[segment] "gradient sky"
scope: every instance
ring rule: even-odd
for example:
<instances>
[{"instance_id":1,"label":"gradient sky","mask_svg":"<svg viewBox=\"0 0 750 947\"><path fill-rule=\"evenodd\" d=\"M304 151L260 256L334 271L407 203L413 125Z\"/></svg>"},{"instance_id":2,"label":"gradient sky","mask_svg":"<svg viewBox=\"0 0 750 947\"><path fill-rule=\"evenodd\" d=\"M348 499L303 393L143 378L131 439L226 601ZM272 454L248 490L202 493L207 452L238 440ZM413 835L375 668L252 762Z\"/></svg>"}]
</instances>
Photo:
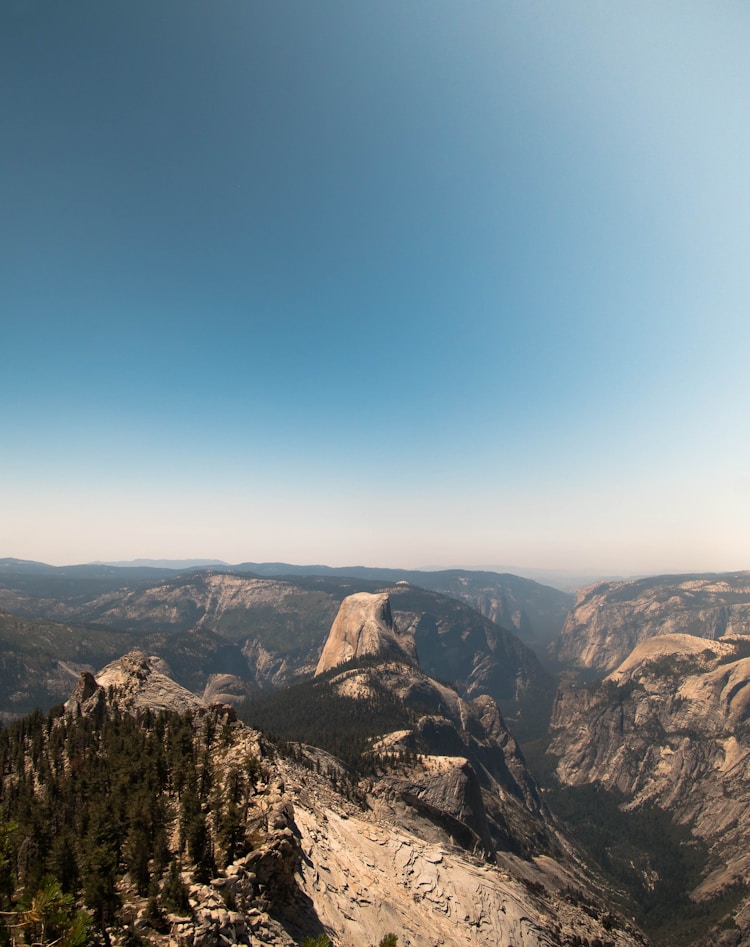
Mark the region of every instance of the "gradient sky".
<instances>
[{"instance_id":1,"label":"gradient sky","mask_svg":"<svg viewBox=\"0 0 750 947\"><path fill-rule=\"evenodd\" d=\"M340 0L4 0L0 7L0 405L0 554L60 564L144 556L416 567L496 565L631 573L750 568L750 6L744 2L631 2Z\"/></svg>"}]
</instances>

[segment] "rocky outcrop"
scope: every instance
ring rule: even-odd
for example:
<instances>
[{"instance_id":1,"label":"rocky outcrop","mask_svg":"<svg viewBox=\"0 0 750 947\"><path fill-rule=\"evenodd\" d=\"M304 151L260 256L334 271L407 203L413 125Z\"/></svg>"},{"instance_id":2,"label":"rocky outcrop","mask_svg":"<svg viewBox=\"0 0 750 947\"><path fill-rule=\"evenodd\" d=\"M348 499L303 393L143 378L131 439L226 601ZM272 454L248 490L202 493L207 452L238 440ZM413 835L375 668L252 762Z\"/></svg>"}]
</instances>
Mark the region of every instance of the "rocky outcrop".
<instances>
[{"instance_id":1,"label":"rocky outcrop","mask_svg":"<svg viewBox=\"0 0 750 947\"><path fill-rule=\"evenodd\" d=\"M105 701L110 705L130 713L146 710L156 711L169 710L183 713L205 708L206 704L202 699L174 682L168 675L169 668L163 660L140 651L133 651L106 666L95 676L87 672L83 673L71 697L65 706L67 711L73 713L89 713L100 711Z\"/></svg>"},{"instance_id":2,"label":"rocky outcrop","mask_svg":"<svg viewBox=\"0 0 750 947\"><path fill-rule=\"evenodd\" d=\"M582 590L569 614L556 647L557 657L562 663L607 673L618 666L640 642L648 638L668 634L684 634L713 639L729 636L750 634L750 572L715 575L665 576L626 582L604 582Z\"/></svg>"},{"instance_id":3,"label":"rocky outcrop","mask_svg":"<svg viewBox=\"0 0 750 947\"><path fill-rule=\"evenodd\" d=\"M702 879L692 895L698 898L712 897L737 882L750 880L750 797L747 792L750 768L750 641L744 637L712 639L677 633L642 641L627 659L597 687L566 687L558 696L552 722L553 739L549 750L557 759L557 775L565 785L578 786L595 783L622 794L629 808L658 806L692 831L708 847L708 859ZM750 920L745 920L742 935L750 942ZM750 900L740 912L750 916Z\"/></svg>"},{"instance_id":4,"label":"rocky outcrop","mask_svg":"<svg viewBox=\"0 0 750 947\"><path fill-rule=\"evenodd\" d=\"M449 837L431 832L431 823L412 822L410 829L392 821L398 817L398 807L382 806L374 799L372 811L347 812L335 804L321 808L310 793L304 793L294 808L303 856L300 868L300 887L310 899L323 928L336 944L369 947L388 931L397 934L400 944L428 947L441 943L488 947L509 944L543 947L597 942L616 944L620 947L646 943L633 928L611 920L606 911L592 901L588 913L568 899L566 892L581 885L575 871L542 861L527 863L508 856L501 865L490 865L469 857L450 843Z\"/></svg>"},{"instance_id":5,"label":"rocky outcrop","mask_svg":"<svg viewBox=\"0 0 750 947\"><path fill-rule=\"evenodd\" d=\"M222 703L232 705L241 705L255 690L247 681L235 675L229 674L214 674L209 677L202 695L203 699L206 703Z\"/></svg>"},{"instance_id":6,"label":"rocky outcrop","mask_svg":"<svg viewBox=\"0 0 750 947\"><path fill-rule=\"evenodd\" d=\"M494 852L494 847L483 801L481 785L474 769L465 757L427 755L422 757L419 764L399 768L379 782L381 788L387 784L387 789L398 796L403 802L427 818L441 824L447 834L469 851L483 850L487 853Z\"/></svg>"},{"instance_id":7,"label":"rocky outcrop","mask_svg":"<svg viewBox=\"0 0 750 947\"><path fill-rule=\"evenodd\" d=\"M342 601L317 665L315 673L319 675L341 664L367 657L395 658L410 663L415 663L415 650L412 638L399 635L391 614L390 598L387 593L372 594L363 592L350 595Z\"/></svg>"},{"instance_id":8,"label":"rocky outcrop","mask_svg":"<svg viewBox=\"0 0 750 947\"><path fill-rule=\"evenodd\" d=\"M392 620L388 594L357 593L345 599L333 624L318 665L316 677L347 663L365 659L363 665L348 668L328 678L324 686L352 703L352 717L368 716L374 724L380 714L385 724L397 716L404 725L394 732L383 732L371 749L372 758L419 757L419 764L389 770L379 781L380 792L396 796L409 806L442 826L456 843L491 856L496 850L513 851L529 855L552 851L557 843L549 827L550 818L534 781L493 700L484 694L473 701L462 697L455 688L432 678L418 668L410 637L400 636Z\"/></svg>"}]
</instances>

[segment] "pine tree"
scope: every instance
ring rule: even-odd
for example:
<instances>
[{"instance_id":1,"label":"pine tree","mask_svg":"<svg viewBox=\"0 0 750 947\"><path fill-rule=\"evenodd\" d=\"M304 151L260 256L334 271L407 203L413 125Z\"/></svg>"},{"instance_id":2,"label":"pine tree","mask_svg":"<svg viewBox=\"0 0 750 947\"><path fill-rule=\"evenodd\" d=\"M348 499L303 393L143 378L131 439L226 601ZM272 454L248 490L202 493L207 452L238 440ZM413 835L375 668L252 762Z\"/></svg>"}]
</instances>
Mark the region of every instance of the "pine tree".
<instances>
[{"instance_id":1,"label":"pine tree","mask_svg":"<svg viewBox=\"0 0 750 947\"><path fill-rule=\"evenodd\" d=\"M120 902L116 887L119 858L111 819L105 808L106 798L94 810L91 820L90 830L83 847L82 870L84 897L86 904L92 909L96 925L108 943L106 928L115 918Z\"/></svg>"},{"instance_id":2,"label":"pine tree","mask_svg":"<svg viewBox=\"0 0 750 947\"><path fill-rule=\"evenodd\" d=\"M167 911L183 916L191 913L188 890L182 879L180 864L175 858L170 864L168 873L161 891L161 900Z\"/></svg>"},{"instance_id":3,"label":"pine tree","mask_svg":"<svg viewBox=\"0 0 750 947\"><path fill-rule=\"evenodd\" d=\"M70 829L64 827L54 839L50 855L50 868L53 874L59 881L63 892L74 894L78 891L80 884L80 874L74 834Z\"/></svg>"},{"instance_id":4,"label":"pine tree","mask_svg":"<svg viewBox=\"0 0 750 947\"><path fill-rule=\"evenodd\" d=\"M124 859L132 880L139 895L145 896L148 891L151 874L149 865L151 856L151 840L145 826L141 822L132 827L124 848Z\"/></svg>"},{"instance_id":5,"label":"pine tree","mask_svg":"<svg viewBox=\"0 0 750 947\"><path fill-rule=\"evenodd\" d=\"M5 820L2 808L0 808L0 908L5 909L8 905L15 886L15 880L13 868L15 859L14 854L14 840L18 827L15 822Z\"/></svg>"},{"instance_id":6,"label":"pine tree","mask_svg":"<svg viewBox=\"0 0 750 947\"><path fill-rule=\"evenodd\" d=\"M205 815L200 811L187 826L186 834L188 855L195 866L195 879L200 883L208 883L211 879L216 870L211 839Z\"/></svg>"},{"instance_id":7,"label":"pine tree","mask_svg":"<svg viewBox=\"0 0 750 947\"><path fill-rule=\"evenodd\" d=\"M46 877L36 892L22 907L18 914L20 925L28 942L43 947L53 944L63 947L83 947L88 938L88 918L84 911L77 911L73 895L64 893L58 881L50 877Z\"/></svg>"}]
</instances>

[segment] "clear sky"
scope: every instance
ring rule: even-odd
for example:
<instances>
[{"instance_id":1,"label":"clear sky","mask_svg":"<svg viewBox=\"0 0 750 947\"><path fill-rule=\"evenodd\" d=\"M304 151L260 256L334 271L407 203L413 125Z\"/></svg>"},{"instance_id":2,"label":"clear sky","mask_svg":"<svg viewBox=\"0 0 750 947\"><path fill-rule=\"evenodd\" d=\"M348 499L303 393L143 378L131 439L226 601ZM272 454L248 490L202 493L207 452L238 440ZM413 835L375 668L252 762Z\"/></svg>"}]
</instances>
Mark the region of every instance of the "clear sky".
<instances>
[{"instance_id":1,"label":"clear sky","mask_svg":"<svg viewBox=\"0 0 750 947\"><path fill-rule=\"evenodd\" d=\"M626 573L750 568L750 5L744 2L456 0L4 0L0 6L0 554L61 564L101 559L215 557L231 562L273 560L414 567L500 565Z\"/></svg>"}]
</instances>

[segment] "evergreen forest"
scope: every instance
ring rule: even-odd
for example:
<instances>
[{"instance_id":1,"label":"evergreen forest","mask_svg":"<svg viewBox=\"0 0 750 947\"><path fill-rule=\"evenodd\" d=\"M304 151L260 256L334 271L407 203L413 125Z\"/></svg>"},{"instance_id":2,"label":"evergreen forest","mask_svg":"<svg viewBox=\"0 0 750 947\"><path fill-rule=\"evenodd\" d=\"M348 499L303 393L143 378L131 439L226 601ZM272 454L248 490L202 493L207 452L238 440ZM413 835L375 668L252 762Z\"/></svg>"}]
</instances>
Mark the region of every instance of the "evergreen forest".
<instances>
[{"instance_id":1,"label":"evergreen forest","mask_svg":"<svg viewBox=\"0 0 750 947\"><path fill-rule=\"evenodd\" d=\"M216 870L234 860L248 844L245 832L246 814L263 769L258 756L249 756L218 771L217 760L232 741L233 714L210 711L202 716L145 712L136 718L112 708L102 715L73 716L58 708L47 715L36 712L0 730L0 942L78 947L89 942L108 943L107 927L119 922L124 897L147 898L149 925L164 931L166 914L190 911L182 869L189 866L194 881L207 882Z\"/></svg>"}]
</instances>

